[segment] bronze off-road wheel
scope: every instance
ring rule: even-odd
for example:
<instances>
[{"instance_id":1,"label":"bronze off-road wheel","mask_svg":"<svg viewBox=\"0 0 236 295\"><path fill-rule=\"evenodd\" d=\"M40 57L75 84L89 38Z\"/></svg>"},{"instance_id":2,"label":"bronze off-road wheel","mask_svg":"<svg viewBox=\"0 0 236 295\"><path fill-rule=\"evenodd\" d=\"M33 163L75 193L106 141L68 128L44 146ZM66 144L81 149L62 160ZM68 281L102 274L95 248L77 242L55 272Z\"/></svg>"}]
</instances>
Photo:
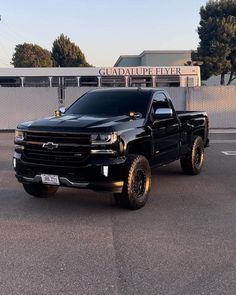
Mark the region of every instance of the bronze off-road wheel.
<instances>
[{"instance_id":1,"label":"bronze off-road wheel","mask_svg":"<svg viewBox=\"0 0 236 295\"><path fill-rule=\"evenodd\" d=\"M204 159L204 143L201 137L199 136L195 136L191 147L191 152L183 158L180 159L181 166L184 173L187 174L191 175L195 175L199 174L203 165Z\"/></svg>"},{"instance_id":2,"label":"bronze off-road wheel","mask_svg":"<svg viewBox=\"0 0 236 295\"><path fill-rule=\"evenodd\" d=\"M142 207L146 204L150 190L151 184L151 170L148 161L144 156L138 155L129 155L126 163L125 174L125 179L123 189L121 194L114 194L115 202L116 200L117 205L123 208L128 208L134 210L136 210Z\"/></svg>"}]
</instances>

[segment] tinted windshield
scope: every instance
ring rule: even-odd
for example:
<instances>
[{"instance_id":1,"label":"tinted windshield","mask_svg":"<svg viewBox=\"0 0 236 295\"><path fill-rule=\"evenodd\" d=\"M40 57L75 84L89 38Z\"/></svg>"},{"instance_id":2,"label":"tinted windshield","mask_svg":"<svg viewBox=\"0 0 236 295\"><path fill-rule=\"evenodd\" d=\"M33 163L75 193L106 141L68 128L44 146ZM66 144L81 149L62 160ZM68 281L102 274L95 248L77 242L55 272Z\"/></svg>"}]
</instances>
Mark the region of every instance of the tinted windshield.
<instances>
[{"instance_id":1,"label":"tinted windshield","mask_svg":"<svg viewBox=\"0 0 236 295\"><path fill-rule=\"evenodd\" d=\"M127 115L131 112L141 113L143 118L147 111L148 106L150 99L150 93L137 90L138 91L122 91L106 91L92 92L88 93L83 96L72 105L66 112L66 114L94 115L97 116L114 116Z\"/></svg>"}]
</instances>

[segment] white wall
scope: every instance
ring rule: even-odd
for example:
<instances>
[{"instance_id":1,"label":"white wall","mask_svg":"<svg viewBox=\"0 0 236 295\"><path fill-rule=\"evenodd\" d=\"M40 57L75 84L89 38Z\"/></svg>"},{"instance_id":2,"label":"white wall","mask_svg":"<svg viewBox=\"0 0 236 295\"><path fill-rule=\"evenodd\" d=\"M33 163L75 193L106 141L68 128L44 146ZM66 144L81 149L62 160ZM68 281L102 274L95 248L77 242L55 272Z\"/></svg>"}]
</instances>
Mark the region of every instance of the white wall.
<instances>
[{"instance_id":1,"label":"white wall","mask_svg":"<svg viewBox=\"0 0 236 295\"><path fill-rule=\"evenodd\" d=\"M189 53L146 53L142 56L141 61L141 66L183 66L186 62L191 60L191 54Z\"/></svg>"},{"instance_id":2,"label":"white wall","mask_svg":"<svg viewBox=\"0 0 236 295\"><path fill-rule=\"evenodd\" d=\"M203 84L207 86L220 86L220 79L221 79L220 75L216 76L213 76L208 79L209 80L203 81L202 82ZM230 77L229 73L228 75L225 75L225 83L227 84L229 79L229 75ZM232 81L231 84L232 85L236 85L236 79Z\"/></svg>"}]
</instances>

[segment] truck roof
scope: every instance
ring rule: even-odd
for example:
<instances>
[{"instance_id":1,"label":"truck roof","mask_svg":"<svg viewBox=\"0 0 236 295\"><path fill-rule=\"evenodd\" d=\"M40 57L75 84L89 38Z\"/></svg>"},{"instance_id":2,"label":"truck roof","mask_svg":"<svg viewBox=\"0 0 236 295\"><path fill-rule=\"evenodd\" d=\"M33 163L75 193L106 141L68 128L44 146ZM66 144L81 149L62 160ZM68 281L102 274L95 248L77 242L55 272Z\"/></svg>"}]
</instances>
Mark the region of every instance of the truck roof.
<instances>
[{"instance_id":1,"label":"truck roof","mask_svg":"<svg viewBox=\"0 0 236 295\"><path fill-rule=\"evenodd\" d=\"M103 88L90 90L89 92L105 92L103 91L110 92L122 91L129 92L134 92L138 91L147 92L151 92L149 93L156 91L165 91L164 89L160 88L147 88L131 87L116 87L112 88Z\"/></svg>"}]
</instances>

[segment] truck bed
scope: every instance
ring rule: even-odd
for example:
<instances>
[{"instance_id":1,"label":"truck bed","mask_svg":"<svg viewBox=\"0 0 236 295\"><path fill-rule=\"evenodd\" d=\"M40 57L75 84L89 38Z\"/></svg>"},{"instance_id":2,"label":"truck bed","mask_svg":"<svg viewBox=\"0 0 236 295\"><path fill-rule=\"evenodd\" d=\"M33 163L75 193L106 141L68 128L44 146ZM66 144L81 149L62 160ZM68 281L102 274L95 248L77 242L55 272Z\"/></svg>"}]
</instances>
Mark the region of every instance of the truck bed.
<instances>
[{"instance_id":1,"label":"truck bed","mask_svg":"<svg viewBox=\"0 0 236 295\"><path fill-rule=\"evenodd\" d=\"M200 118L204 117L207 121L207 113L203 111L176 111L177 114L181 122L181 123L185 123L185 122L190 120L193 119Z\"/></svg>"},{"instance_id":2,"label":"truck bed","mask_svg":"<svg viewBox=\"0 0 236 295\"><path fill-rule=\"evenodd\" d=\"M175 112L179 115L177 116L183 116L188 115L196 117L196 116L201 115L202 117L202 115L206 116L207 114L206 112L202 111L177 111Z\"/></svg>"}]
</instances>

